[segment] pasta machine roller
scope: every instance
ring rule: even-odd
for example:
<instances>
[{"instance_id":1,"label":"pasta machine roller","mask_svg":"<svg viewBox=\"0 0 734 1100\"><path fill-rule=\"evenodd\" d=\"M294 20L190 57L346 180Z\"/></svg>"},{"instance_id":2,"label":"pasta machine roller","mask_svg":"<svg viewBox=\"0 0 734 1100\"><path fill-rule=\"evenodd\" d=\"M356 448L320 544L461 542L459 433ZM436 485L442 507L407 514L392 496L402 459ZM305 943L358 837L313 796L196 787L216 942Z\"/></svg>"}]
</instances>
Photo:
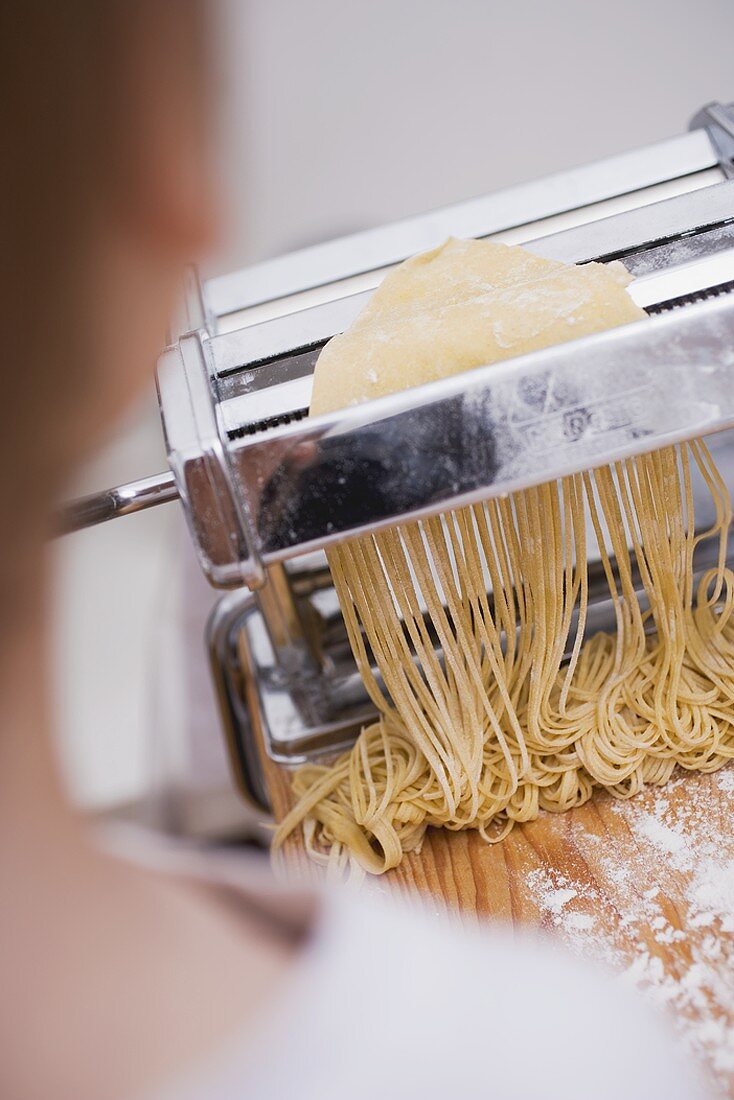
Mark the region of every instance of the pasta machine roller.
<instances>
[{"instance_id":1,"label":"pasta machine roller","mask_svg":"<svg viewBox=\"0 0 734 1100\"><path fill-rule=\"evenodd\" d=\"M328 243L202 283L192 274L181 335L159 358L157 381L170 472L78 502L66 512L65 526L75 528L180 496L202 568L214 586L239 589L218 602L210 624L209 652L239 786L263 811L268 809L260 749L281 763L296 763L347 744L373 711L354 665L323 550L347 537L509 492L686 439L716 434L717 461L724 470L734 422L734 148L734 105L711 104L694 117L691 130L679 137L542 180ZM314 365L324 342L350 324L387 270L409 256L439 244L448 236L481 237L522 244L540 256L576 263L622 259L634 279L629 292L652 318L316 418L307 419ZM609 609L591 593L590 628L601 628ZM699 546L699 568L714 550Z\"/></svg>"}]
</instances>

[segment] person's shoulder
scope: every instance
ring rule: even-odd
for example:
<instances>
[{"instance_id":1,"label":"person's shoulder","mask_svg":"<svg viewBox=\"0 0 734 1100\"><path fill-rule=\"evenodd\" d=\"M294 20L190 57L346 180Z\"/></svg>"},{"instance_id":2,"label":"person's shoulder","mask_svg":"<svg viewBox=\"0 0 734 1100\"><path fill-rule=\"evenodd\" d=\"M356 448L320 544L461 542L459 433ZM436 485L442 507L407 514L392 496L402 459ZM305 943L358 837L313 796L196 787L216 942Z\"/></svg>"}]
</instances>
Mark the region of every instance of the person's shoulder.
<instances>
[{"instance_id":1,"label":"person's shoulder","mask_svg":"<svg viewBox=\"0 0 734 1100\"><path fill-rule=\"evenodd\" d=\"M583 962L549 941L516 937L510 929L465 926L432 909L430 902L407 905L372 891L334 891L325 895L315 932L264 1035L247 1091L235 1095L268 1100L296 1094L304 1100L328 1100L346 1096L356 1100L392 1095L430 1100L465 1090L489 1097L561 1100L617 1098L622 1081L627 1097L699 1100L702 1092L665 1027L643 1001L607 973Z\"/></svg>"}]
</instances>

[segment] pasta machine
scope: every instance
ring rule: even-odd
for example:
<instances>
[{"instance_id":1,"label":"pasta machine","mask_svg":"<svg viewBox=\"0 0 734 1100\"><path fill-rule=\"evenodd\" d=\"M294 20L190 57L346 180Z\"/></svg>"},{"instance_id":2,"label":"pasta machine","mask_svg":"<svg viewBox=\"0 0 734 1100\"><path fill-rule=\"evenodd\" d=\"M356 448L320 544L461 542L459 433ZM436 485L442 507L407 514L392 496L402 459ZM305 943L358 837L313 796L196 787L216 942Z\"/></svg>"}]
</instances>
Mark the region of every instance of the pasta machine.
<instances>
[{"instance_id":1,"label":"pasta machine","mask_svg":"<svg viewBox=\"0 0 734 1100\"><path fill-rule=\"evenodd\" d=\"M76 502L64 514L66 528L82 526L180 497L202 569L213 585L237 590L219 600L209 626L209 652L233 765L241 791L263 812L269 811L261 754L291 765L347 745L373 713L352 657L323 550L339 540L699 436L708 436L726 475L734 419L734 105L710 104L681 136L574 170L308 249L203 283L192 273L181 333L159 358L157 384L170 472ZM387 270L409 256L439 244L448 236L489 238L524 245L541 256L576 263L622 259L634 278L629 292L652 318L313 419L307 419L314 364L324 343L351 323ZM595 594L591 562L589 630L603 626L610 610ZM702 543L695 564L702 569L715 550Z\"/></svg>"}]
</instances>

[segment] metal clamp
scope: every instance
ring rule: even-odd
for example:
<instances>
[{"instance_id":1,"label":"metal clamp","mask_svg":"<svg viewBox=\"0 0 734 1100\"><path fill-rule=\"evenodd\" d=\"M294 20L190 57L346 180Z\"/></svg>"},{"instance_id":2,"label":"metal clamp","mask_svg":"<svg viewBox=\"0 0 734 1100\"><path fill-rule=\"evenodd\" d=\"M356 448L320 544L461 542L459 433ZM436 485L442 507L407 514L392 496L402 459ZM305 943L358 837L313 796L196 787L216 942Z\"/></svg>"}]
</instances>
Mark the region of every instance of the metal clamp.
<instances>
[{"instance_id":1,"label":"metal clamp","mask_svg":"<svg viewBox=\"0 0 734 1100\"><path fill-rule=\"evenodd\" d=\"M236 480L219 429L206 352L206 334L197 332L182 337L175 348L169 348L160 358L156 376L167 454L202 569L214 587L230 588L245 585L251 589L260 587L265 579L248 515L246 501Z\"/></svg>"},{"instance_id":2,"label":"metal clamp","mask_svg":"<svg viewBox=\"0 0 734 1100\"><path fill-rule=\"evenodd\" d=\"M730 179L734 178L734 104L724 105L717 102L713 102L703 107L691 120L689 129L693 130L702 128L706 130L718 159L720 167L726 178Z\"/></svg>"}]
</instances>

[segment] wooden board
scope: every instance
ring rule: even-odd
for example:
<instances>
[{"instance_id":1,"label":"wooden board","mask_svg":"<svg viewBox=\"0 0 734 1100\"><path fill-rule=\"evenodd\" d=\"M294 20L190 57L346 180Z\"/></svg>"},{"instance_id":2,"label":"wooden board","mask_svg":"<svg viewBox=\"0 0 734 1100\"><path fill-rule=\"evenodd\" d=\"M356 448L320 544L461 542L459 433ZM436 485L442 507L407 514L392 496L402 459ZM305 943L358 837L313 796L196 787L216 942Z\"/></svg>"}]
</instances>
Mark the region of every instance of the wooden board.
<instances>
[{"instance_id":1,"label":"wooden board","mask_svg":"<svg viewBox=\"0 0 734 1100\"><path fill-rule=\"evenodd\" d=\"M563 940L574 951L614 967L665 1011L722 1096L734 1094L734 769L714 775L679 775L664 788L654 788L625 803L601 793L585 806L562 815L545 814L535 822L516 827L504 841L490 847L475 832L430 831L419 854L407 855L400 867L382 877L380 883L400 891L418 891L472 924L482 917L511 923L515 928L540 929ZM276 815L280 818L291 803L289 773L269 763L266 769ZM290 864L304 870L309 863L297 838L286 847Z\"/></svg>"}]
</instances>

